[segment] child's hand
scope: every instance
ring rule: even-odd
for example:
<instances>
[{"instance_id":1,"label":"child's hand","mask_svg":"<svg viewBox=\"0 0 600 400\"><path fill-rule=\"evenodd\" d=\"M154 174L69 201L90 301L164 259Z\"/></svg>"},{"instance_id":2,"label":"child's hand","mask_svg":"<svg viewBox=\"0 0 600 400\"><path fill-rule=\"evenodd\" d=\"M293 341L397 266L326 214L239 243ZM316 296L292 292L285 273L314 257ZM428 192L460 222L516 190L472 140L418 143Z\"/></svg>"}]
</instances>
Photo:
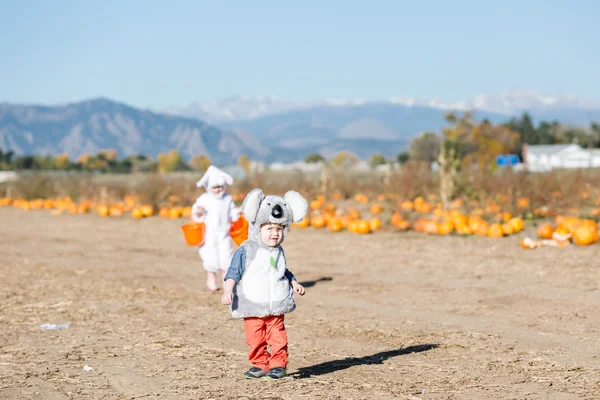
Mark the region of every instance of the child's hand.
<instances>
[{"instance_id":1,"label":"child's hand","mask_svg":"<svg viewBox=\"0 0 600 400\"><path fill-rule=\"evenodd\" d=\"M231 305L233 301L233 293L230 291L224 291L223 295L221 300L223 305Z\"/></svg>"},{"instance_id":2,"label":"child's hand","mask_svg":"<svg viewBox=\"0 0 600 400\"><path fill-rule=\"evenodd\" d=\"M305 290L303 286L298 283L296 280L292 281L292 287L295 293L300 294L298 295L302 296L305 294Z\"/></svg>"}]
</instances>

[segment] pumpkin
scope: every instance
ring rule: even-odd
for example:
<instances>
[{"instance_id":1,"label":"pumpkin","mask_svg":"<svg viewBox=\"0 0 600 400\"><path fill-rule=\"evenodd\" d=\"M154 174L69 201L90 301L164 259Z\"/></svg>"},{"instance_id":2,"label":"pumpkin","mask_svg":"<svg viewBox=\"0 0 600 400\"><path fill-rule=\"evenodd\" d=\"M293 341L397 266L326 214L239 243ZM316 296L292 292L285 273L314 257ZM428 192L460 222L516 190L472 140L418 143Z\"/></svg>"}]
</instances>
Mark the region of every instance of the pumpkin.
<instances>
[{"instance_id":1,"label":"pumpkin","mask_svg":"<svg viewBox=\"0 0 600 400\"><path fill-rule=\"evenodd\" d=\"M462 235L470 235L473 233L470 228L466 225L458 225L457 224L456 229L457 234Z\"/></svg>"},{"instance_id":2,"label":"pumpkin","mask_svg":"<svg viewBox=\"0 0 600 400\"><path fill-rule=\"evenodd\" d=\"M514 229L512 225L506 222L501 225L503 233L508 236L513 234L514 233Z\"/></svg>"},{"instance_id":3,"label":"pumpkin","mask_svg":"<svg viewBox=\"0 0 600 400\"><path fill-rule=\"evenodd\" d=\"M400 207L405 211L412 211L414 208L413 202L409 201L405 201L401 203Z\"/></svg>"},{"instance_id":4,"label":"pumpkin","mask_svg":"<svg viewBox=\"0 0 600 400\"><path fill-rule=\"evenodd\" d=\"M181 215L180 210L178 207L174 207L169 210L169 217L172 219L178 219Z\"/></svg>"},{"instance_id":5,"label":"pumpkin","mask_svg":"<svg viewBox=\"0 0 600 400\"><path fill-rule=\"evenodd\" d=\"M361 234L367 234L371 231L369 222L365 220L360 220L356 222L356 231L354 232Z\"/></svg>"},{"instance_id":6,"label":"pumpkin","mask_svg":"<svg viewBox=\"0 0 600 400\"><path fill-rule=\"evenodd\" d=\"M504 233L501 224L495 223L490 225L487 231L487 236L497 238L503 237Z\"/></svg>"},{"instance_id":7,"label":"pumpkin","mask_svg":"<svg viewBox=\"0 0 600 400\"><path fill-rule=\"evenodd\" d=\"M454 229L454 224L450 221L445 221L439 224L438 223L438 228L437 233L441 235L447 235L451 233Z\"/></svg>"},{"instance_id":8,"label":"pumpkin","mask_svg":"<svg viewBox=\"0 0 600 400\"><path fill-rule=\"evenodd\" d=\"M131 216L135 219L140 219L144 217L143 211L139 208L134 208L131 212Z\"/></svg>"},{"instance_id":9,"label":"pumpkin","mask_svg":"<svg viewBox=\"0 0 600 400\"><path fill-rule=\"evenodd\" d=\"M554 232L554 228L552 225L548 224L543 224L538 227L538 228L537 232L539 237L543 239L551 239Z\"/></svg>"},{"instance_id":10,"label":"pumpkin","mask_svg":"<svg viewBox=\"0 0 600 400\"><path fill-rule=\"evenodd\" d=\"M568 241L572 236L572 235L568 229L562 226L559 226L553 233L552 237L554 240L561 241Z\"/></svg>"},{"instance_id":11,"label":"pumpkin","mask_svg":"<svg viewBox=\"0 0 600 400\"><path fill-rule=\"evenodd\" d=\"M326 226L326 220L324 216L322 215L315 215L317 216L313 216L310 221L311 226L315 228L322 228Z\"/></svg>"},{"instance_id":12,"label":"pumpkin","mask_svg":"<svg viewBox=\"0 0 600 400\"><path fill-rule=\"evenodd\" d=\"M153 215L154 211L153 207L150 205L141 205L143 206L139 207L139 210L144 217L149 217Z\"/></svg>"},{"instance_id":13,"label":"pumpkin","mask_svg":"<svg viewBox=\"0 0 600 400\"><path fill-rule=\"evenodd\" d=\"M483 221L478 225L478 226L476 230L474 230L472 229L475 234L479 236L488 236L489 225L487 222Z\"/></svg>"},{"instance_id":14,"label":"pumpkin","mask_svg":"<svg viewBox=\"0 0 600 400\"><path fill-rule=\"evenodd\" d=\"M573 240L576 245L582 246L589 245L598 242L598 233L597 229L594 229L592 225L586 224L580 224L572 233Z\"/></svg>"},{"instance_id":15,"label":"pumpkin","mask_svg":"<svg viewBox=\"0 0 600 400\"><path fill-rule=\"evenodd\" d=\"M300 228L306 228L309 226L310 222L308 218L304 218L303 220L297 223L293 223L292 226Z\"/></svg>"},{"instance_id":16,"label":"pumpkin","mask_svg":"<svg viewBox=\"0 0 600 400\"><path fill-rule=\"evenodd\" d=\"M395 225L398 230L402 230L402 231L410 229L410 221L409 221L404 220L399 222Z\"/></svg>"},{"instance_id":17,"label":"pumpkin","mask_svg":"<svg viewBox=\"0 0 600 400\"><path fill-rule=\"evenodd\" d=\"M514 232L516 233L521 232L524 228L524 222L521 218L517 217L512 217L508 222L513 228Z\"/></svg>"},{"instance_id":18,"label":"pumpkin","mask_svg":"<svg viewBox=\"0 0 600 400\"><path fill-rule=\"evenodd\" d=\"M401 215L399 213L395 212L394 212L393 216L392 214L391 223L392 225L397 226L401 221L402 223L403 219Z\"/></svg>"},{"instance_id":19,"label":"pumpkin","mask_svg":"<svg viewBox=\"0 0 600 400\"><path fill-rule=\"evenodd\" d=\"M373 218L369 220L369 222L370 230L373 231L379 230L381 227L381 222L379 218Z\"/></svg>"},{"instance_id":20,"label":"pumpkin","mask_svg":"<svg viewBox=\"0 0 600 400\"><path fill-rule=\"evenodd\" d=\"M434 221L429 220L425 222L423 228L424 232L430 234L437 234L438 232L438 223Z\"/></svg>"},{"instance_id":21,"label":"pumpkin","mask_svg":"<svg viewBox=\"0 0 600 400\"><path fill-rule=\"evenodd\" d=\"M539 242L533 241L530 237L526 237L520 242L520 246L523 248L528 249L534 249L540 246L542 244Z\"/></svg>"},{"instance_id":22,"label":"pumpkin","mask_svg":"<svg viewBox=\"0 0 600 400\"><path fill-rule=\"evenodd\" d=\"M331 220L328 225L328 229L332 232L338 232L344 229L343 223L339 218L335 218Z\"/></svg>"},{"instance_id":23,"label":"pumpkin","mask_svg":"<svg viewBox=\"0 0 600 400\"><path fill-rule=\"evenodd\" d=\"M373 214L380 214L382 211L382 209L381 205L377 204L373 204L370 208L370 213Z\"/></svg>"},{"instance_id":24,"label":"pumpkin","mask_svg":"<svg viewBox=\"0 0 600 400\"><path fill-rule=\"evenodd\" d=\"M99 216L104 217L108 216L109 214L109 209L108 207L104 205L99 205L96 210Z\"/></svg>"},{"instance_id":25,"label":"pumpkin","mask_svg":"<svg viewBox=\"0 0 600 400\"><path fill-rule=\"evenodd\" d=\"M109 215L112 217L119 217L123 215L123 210L119 207L115 206L111 206L109 209Z\"/></svg>"},{"instance_id":26,"label":"pumpkin","mask_svg":"<svg viewBox=\"0 0 600 400\"><path fill-rule=\"evenodd\" d=\"M527 198L518 198L517 200L517 204L518 208L524 209L529 208L530 204L530 200Z\"/></svg>"}]
</instances>

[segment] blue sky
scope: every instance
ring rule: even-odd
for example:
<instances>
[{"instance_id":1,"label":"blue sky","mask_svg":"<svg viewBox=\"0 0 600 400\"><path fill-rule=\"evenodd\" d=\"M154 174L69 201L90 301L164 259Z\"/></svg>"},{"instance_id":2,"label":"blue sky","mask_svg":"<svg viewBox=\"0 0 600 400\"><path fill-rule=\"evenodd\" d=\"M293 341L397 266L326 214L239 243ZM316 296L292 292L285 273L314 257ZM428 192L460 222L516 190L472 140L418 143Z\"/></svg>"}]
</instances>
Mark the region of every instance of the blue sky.
<instances>
[{"instance_id":1,"label":"blue sky","mask_svg":"<svg viewBox=\"0 0 600 400\"><path fill-rule=\"evenodd\" d=\"M452 101L467 99L479 93L492 94L511 89L531 89L547 94L570 94L589 99L600 99L600 32L597 28L600 2L592 0L417 1L413 0L347 1L330 0L293 2L285 1L161 1L121 0L86 1L0 0L0 101L47 104L68 102L103 96L138 106L158 108L236 95L276 95L297 101L331 98L385 99L393 96Z\"/></svg>"}]
</instances>

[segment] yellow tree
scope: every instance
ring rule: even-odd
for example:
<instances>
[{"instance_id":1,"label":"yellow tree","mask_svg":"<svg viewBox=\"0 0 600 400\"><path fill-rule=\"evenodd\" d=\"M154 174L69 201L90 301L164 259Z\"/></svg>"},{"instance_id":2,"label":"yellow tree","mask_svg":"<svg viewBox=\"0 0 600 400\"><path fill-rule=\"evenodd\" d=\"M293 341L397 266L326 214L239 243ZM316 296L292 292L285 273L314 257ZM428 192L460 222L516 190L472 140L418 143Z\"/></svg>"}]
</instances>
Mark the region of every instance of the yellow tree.
<instances>
[{"instance_id":1,"label":"yellow tree","mask_svg":"<svg viewBox=\"0 0 600 400\"><path fill-rule=\"evenodd\" d=\"M358 158L353 154L347 151L342 151L337 154L331 159L331 165L334 167L350 167L356 165L358 162Z\"/></svg>"},{"instance_id":2,"label":"yellow tree","mask_svg":"<svg viewBox=\"0 0 600 400\"><path fill-rule=\"evenodd\" d=\"M237 165L241 167L247 173L251 172L250 171L251 166L251 162L248 156L246 155L240 155L238 159Z\"/></svg>"},{"instance_id":3,"label":"yellow tree","mask_svg":"<svg viewBox=\"0 0 600 400\"><path fill-rule=\"evenodd\" d=\"M190 161L190 167L193 169L203 171L207 170L208 168L211 164L211 158L206 155L195 155Z\"/></svg>"},{"instance_id":4,"label":"yellow tree","mask_svg":"<svg viewBox=\"0 0 600 400\"><path fill-rule=\"evenodd\" d=\"M60 154L55 157L55 165L57 169L66 169L70 166L70 162L68 154L64 153L65 154Z\"/></svg>"},{"instance_id":5,"label":"yellow tree","mask_svg":"<svg viewBox=\"0 0 600 400\"><path fill-rule=\"evenodd\" d=\"M110 161L114 161L117 159L118 153L116 149L103 149L98 152L99 155L103 155L106 160Z\"/></svg>"},{"instance_id":6,"label":"yellow tree","mask_svg":"<svg viewBox=\"0 0 600 400\"><path fill-rule=\"evenodd\" d=\"M88 162L93 156L93 155L89 153L87 153L80 155L76 160L76 162L80 164L85 166Z\"/></svg>"},{"instance_id":7,"label":"yellow tree","mask_svg":"<svg viewBox=\"0 0 600 400\"><path fill-rule=\"evenodd\" d=\"M463 166L468 167L477 166L478 170L482 171L490 167L495 167L496 156L509 153L515 148L520 138L519 133L513 131L507 127L485 122L472 127L469 140L474 150L465 155L462 162Z\"/></svg>"},{"instance_id":8,"label":"yellow tree","mask_svg":"<svg viewBox=\"0 0 600 400\"><path fill-rule=\"evenodd\" d=\"M178 150L173 149L166 153L160 153L158 156L158 172L161 173L171 172L175 171L183 164L183 160Z\"/></svg>"}]
</instances>

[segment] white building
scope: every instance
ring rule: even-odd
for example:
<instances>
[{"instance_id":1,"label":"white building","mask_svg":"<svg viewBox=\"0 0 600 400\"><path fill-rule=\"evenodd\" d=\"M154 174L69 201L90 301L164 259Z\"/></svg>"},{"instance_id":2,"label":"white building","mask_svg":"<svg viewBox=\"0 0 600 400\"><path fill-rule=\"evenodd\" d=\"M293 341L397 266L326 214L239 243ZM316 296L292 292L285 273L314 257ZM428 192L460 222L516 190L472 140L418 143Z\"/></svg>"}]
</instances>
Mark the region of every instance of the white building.
<instances>
[{"instance_id":1,"label":"white building","mask_svg":"<svg viewBox=\"0 0 600 400\"><path fill-rule=\"evenodd\" d=\"M541 172L556 169L585 168L600 167L600 149L585 149L577 144L567 144L563 145L523 145L523 162L527 170L533 172Z\"/></svg>"}]
</instances>

